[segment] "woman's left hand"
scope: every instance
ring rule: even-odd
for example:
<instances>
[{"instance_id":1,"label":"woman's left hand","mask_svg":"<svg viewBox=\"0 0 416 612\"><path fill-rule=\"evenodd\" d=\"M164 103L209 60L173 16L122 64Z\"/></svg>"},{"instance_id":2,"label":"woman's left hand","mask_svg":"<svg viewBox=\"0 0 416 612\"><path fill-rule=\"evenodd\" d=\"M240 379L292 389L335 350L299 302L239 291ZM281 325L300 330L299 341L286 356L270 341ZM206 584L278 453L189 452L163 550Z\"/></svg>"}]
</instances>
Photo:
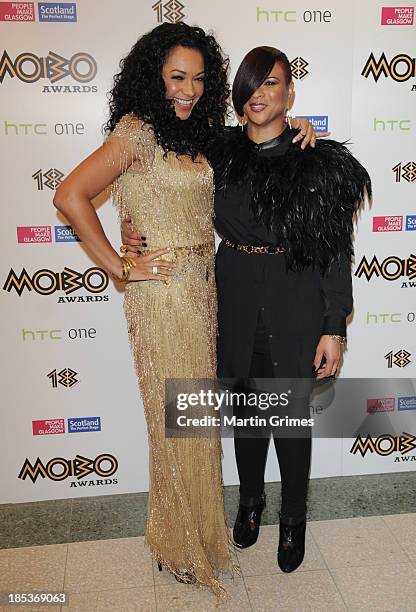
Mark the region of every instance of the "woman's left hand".
<instances>
[{"instance_id":1,"label":"woman's left hand","mask_svg":"<svg viewBox=\"0 0 416 612\"><path fill-rule=\"evenodd\" d=\"M294 117L290 120L293 128L301 130L292 141L294 143L302 140L301 148L305 149L308 144L313 148L315 147L317 137L321 137L329 135L329 132L322 132L316 133L312 125L309 120L305 118L300 118Z\"/></svg>"},{"instance_id":2,"label":"woman's left hand","mask_svg":"<svg viewBox=\"0 0 416 612\"><path fill-rule=\"evenodd\" d=\"M335 375L337 371L342 354L342 345L336 340L329 335L322 335L317 347L313 364L315 366L317 373L316 380ZM319 369L319 367L323 358L325 359L325 365Z\"/></svg>"}]
</instances>

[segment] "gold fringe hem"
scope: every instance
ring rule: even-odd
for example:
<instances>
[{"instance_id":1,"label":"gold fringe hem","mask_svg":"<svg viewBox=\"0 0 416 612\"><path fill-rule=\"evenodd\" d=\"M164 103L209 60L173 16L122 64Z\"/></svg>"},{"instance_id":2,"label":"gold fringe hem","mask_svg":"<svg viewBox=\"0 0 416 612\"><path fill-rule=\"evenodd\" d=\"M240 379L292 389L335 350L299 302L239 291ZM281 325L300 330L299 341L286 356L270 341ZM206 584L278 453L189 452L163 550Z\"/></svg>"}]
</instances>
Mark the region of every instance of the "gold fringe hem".
<instances>
[{"instance_id":1,"label":"gold fringe hem","mask_svg":"<svg viewBox=\"0 0 416 612\"><path fill-rule=\"evenodd\" d=\"M181 572L188 571L195 577L196 581L195 583L191 583L188 585L198 588L206 588L212 591L218 600L225 600L230 597L229 593L224 585L220 581L218 577L219 573L229 573L234 580L235 574L241 575L241 571L240 566L232 562L232 552L235 548L234 544L230 535L229 536L228 541L230 554L228 562L225 567L221 569L221 572L212 570L212 577L208 578L197 577L192 569L184 568L181 570L176 569L173 565L150 544L145 537L145 545L150 551L153 561L157 564L159 564L173 575L181 579Z\"/></svg>"}]
</instances>

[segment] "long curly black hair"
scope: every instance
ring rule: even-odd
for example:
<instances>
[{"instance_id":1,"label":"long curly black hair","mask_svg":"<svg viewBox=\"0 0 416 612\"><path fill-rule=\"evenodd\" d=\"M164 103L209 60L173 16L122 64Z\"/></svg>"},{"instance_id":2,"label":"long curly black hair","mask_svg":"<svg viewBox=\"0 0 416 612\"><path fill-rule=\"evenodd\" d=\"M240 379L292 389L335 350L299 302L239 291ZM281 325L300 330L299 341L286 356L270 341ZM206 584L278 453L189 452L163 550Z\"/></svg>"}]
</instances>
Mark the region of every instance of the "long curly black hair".
<instances>
[{"instance_id":1,"label":"long curly black hair","mask_svg":"<svg viewBox=\"0 0 416 612\"><path fill-rule=\"evenodd\" d=\"M205 33L203 29L182 23L172 24L164 23L141 37L132 48L128 55L120 61L120 72L115 75L113 88L109 95L110 118L105 125L105 132L110 133L122 116L128 113L133 113L139 118L152 125L158 144L162 146L165 152L172 151L179 155L189 155L194 161L198 153L205 151L207 146L223 129L228 109L228 100L230 93L228 82L229 60L225 58L219 45L213 36ZM203 94L187 120L182 120L177 117L170 101L165 98L165 86L162 76L162 69L167 55L176 45L199 50L204 58L205 77Z\"/></svg>"}]
</instances>

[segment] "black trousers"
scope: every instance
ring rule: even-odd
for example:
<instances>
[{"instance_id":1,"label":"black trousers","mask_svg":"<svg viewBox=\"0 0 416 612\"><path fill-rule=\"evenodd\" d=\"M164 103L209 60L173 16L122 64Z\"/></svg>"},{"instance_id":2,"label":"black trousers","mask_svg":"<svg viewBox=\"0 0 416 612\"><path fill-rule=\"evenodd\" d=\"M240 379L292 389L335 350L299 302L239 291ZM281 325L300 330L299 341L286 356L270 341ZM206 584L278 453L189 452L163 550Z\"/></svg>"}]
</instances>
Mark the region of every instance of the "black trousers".
<instances>
[{"instance_id":1,"label":"black trousers","mask_svg":"<svg viewBox=\"0 0 416 612\"><path fill-rule=\"evenodd\" d=\"M306 514L306 501L310 467L311 451L311 437L279 437L275 435L273 438L281 475L281 484L282 498L281 513L283 522L288 519L301 522ZM260 501L264 488L264 476L270 437L241 437L235 435L234 440L236 460L240 482L240 503L247 505ZM274 378L274 374L267 335L260 315L259 318L250 371L250 378Z\"/></svg>"}]
</instances>

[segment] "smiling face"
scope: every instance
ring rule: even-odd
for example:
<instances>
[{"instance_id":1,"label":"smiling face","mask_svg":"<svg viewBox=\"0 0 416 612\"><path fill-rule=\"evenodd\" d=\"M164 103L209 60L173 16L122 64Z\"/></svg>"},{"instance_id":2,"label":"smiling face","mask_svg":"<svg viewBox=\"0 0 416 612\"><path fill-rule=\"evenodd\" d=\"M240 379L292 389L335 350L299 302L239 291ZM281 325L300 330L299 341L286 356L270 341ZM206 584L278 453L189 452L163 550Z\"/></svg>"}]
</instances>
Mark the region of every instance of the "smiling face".
<instances>
[{"instance_id":1,"label":"smiling face","mask_svg":"<svg viewBox=\"0 0 416 612\"><path fill-rule=\"evenodd\" d=\"M164 81L166 90L165 95L167 99L172 100L173 107L178 118L182 120L188 119L193 109L203 94L204 90L204 60L201 52L196 49L179 46L172 49L166 58L162 71L162 77Z\"/></svg>"},{"instance_id":2,"label":"smiling face","mask_svg":"<svg viewBox=\"0 0 416 612\"><path fill-rule=\"evenodd\" d=\"M244 103L243 109L248 121L253 124L259 126L265 126L283 118L288 105L288 97L293 94L293 81L287 84L285 73L283 68L280 62L276 62L268 76L245 104Z\"/></svg>"}]
</instances>

